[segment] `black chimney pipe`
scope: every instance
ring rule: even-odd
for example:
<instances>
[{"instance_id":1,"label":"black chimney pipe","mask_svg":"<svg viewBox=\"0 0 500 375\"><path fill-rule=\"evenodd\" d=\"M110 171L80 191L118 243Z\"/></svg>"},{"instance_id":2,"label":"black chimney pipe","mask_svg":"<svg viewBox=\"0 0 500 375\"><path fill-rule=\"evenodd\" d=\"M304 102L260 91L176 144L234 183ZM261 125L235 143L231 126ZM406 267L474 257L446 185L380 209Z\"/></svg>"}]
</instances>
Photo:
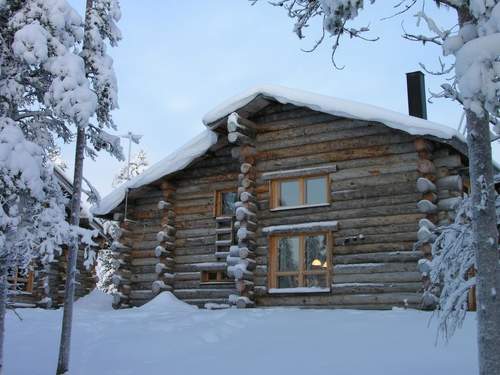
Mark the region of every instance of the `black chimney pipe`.
<instances>
[{"instance_id":1,"label":"black chimney pipe","mask_svg":"<svg viewBox=\"0 0 500 375\"><path fill-rule=\"evenodd\" d=\"M423 119L427 119L426 99L425 88L425 79L424 74L420 71L406 73L407 83L408 107L410 116L418 117Z\"/></svg>"}]
</instances>

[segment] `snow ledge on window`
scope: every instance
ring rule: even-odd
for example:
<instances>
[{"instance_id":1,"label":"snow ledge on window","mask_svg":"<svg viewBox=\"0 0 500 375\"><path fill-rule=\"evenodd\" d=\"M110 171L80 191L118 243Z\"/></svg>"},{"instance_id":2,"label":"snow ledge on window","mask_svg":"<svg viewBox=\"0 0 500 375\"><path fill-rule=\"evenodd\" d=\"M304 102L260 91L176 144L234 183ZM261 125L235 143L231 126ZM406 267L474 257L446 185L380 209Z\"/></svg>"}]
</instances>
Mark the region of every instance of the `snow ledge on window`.
<instances>
[{"instance_id":1,"label":"snow ledge on window","mask_svg":"<svg viewBox=\"0 0 500 375\"><path fill-rule=\"evenodd\" d=\"M331 289L330 288L312 287L299 287L295 288L270 288L268 291L269 294L284 294L305 293L330 293Z\"/></svg>"},{"instance_id":2,"label":"snow ledge on window","mask_svg":"<svg viewBox=\"0 0 500 375\"><path fill-rule=\"evenodd\" d=\"M336 231L338 228L338 221L324 221L320 222L313 222L297 224L283 225L263 227L262 232L264 233L271 234L275 233L298 232L309 232L314 231L325 230Z\"/></svg>"}]
</instances>

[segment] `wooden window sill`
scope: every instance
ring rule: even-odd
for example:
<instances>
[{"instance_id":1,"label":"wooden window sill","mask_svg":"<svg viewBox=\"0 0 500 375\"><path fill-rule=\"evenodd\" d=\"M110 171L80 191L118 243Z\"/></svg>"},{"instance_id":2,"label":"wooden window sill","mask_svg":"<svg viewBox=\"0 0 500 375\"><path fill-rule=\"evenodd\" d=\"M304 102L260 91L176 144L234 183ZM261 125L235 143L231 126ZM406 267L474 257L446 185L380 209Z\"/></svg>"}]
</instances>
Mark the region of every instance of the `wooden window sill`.
<instances>
[{"instance_id":1,"label":"wooden window sill","mask_svg":"<svg viewBox=\"0 0 500 375\"><path fill-rule=\"evenodd\" d=\"M270 209L271 212L277 211L292 210L309 208L326 207L331 205L330 203L326 202L324 203L308 205L290 206L288 206L278 207Z\"/></svg>"},{"instance_id":2,"label":"wooden window sill","mask_svg":"<svg viewBox=\"0 0 500 375\"><path fill-rule=\"evenodd\" d=\"M284 178L305 177L313 176L318 175L324 175L338 171L336 164L326 164L321 166L305 168L286 170L267 172L263 173L261 177L264 180L280 179Z\"/></svg>"},{"instance_id":3,"label":"wooden window sill","mask_svg":"<svg viewBox=\"0 0 500 375\"><path fill-rule=\"evenodd\" d=\"M313 287L300 287L296 288L270 288L268 291L269 294L304 294L325 293L330 293L331 289L329 288Z\"/></svg>"}]
</instances>

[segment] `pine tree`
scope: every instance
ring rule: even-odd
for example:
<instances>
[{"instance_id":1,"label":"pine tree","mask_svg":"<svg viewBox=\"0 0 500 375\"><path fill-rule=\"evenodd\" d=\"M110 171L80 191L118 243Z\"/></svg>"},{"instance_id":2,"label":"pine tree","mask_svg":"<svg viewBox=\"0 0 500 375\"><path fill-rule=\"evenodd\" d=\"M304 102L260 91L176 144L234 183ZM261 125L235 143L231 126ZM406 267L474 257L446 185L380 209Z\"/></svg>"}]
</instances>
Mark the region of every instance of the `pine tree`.
<instances>
[{"instance_id":1,"label":"pine tree","mask_svg":"<svg viewBox=\"0 0 500 375\"><path fill-rule=\"evenodd\" d=\"M109 248L100 251L98 257L97 270L98 282L97 287L106 293L112 294L117 290L113 283L112 278L115 273L116 268L115 259L113 255L113 251L110 244ZM121 234L120 228L115 221L106 221L103 226L106 234L114 241L118 241Z\"/></svg>"},{"instance_id":2,"label":"pine tree","mask_svg":"<svg viewBox=\"0 0 500 375\"><path fill-rule=\"evenodd\" d=\"M106 39L114 47L122 37L115 23L121 16L118 0L87 0L85 17L83 49L81 54L85 69L85 82L90 83L97 96L98 101L95 110L97 121L97 126L90 124L90 118L77 119L77 131L74 178L73 182L74 190L71 203L71 212L70 223L75 226L79 226L80 216L80 203L82 190L84 154L87 144L87 137L96 149L104 148L121 159L123 157L119 139L105 132L102 128L115 127L110 112L117 107L117 90L116 79L112 66L112 59L106 54ZM65 288L64 308L57 370L57 374L66 374L69 369L69 365L76 271L77 254L79 245L76 237L69 249L67 274Z\"/></svg>"},{"instance_id":3,"label":"pine tree","mask_svg":"<svg viewBox=\"0 0 500 375\"><path fill-rule=\"evenodd\" d=\"M81 59L71 51L81 37L81 28L78 15L65 1L0 1L0 191L0 373L3 362L3 343L7 285L6 272L9 267L26 268L35 256L43 261L51 261L61 250L61 245L68 242L71 237L81 235L80 229L69 226L65 219L65 208L66 200L54 175L49 160L50 153L57 149L56 140L71 141L71 121L82 116L90 116L90 110L95 106L96 98L82 79L84 71L79 71Z\"/></svg>"},{"instance_id":4,"label":"pine tree","mask_svg":"<svg viewBox=\"0 0 500 375\"><path fill-rule=\"evenodd\" d=\"M114 99L105 100L107 96L116 98L116 83L110 69L110 59L101 53L103 69L99 70L100 90L86 78L96 74L87 72L84 59L78 54L83 37L83 23L81 18L66 0L2 0L0 4L0 221L0 373L3 360L2 355L7 282L5 273L8 267L25 267L35 255L43 261L49 261L60 249L60 245L76 239L87 242L89 234L77 226L69 225L65 219L66 200L54 175L49 159L57 150L57 145L60 141L69 142L73 139L73 125L84 125L89 129L87 137L91 145L84 148L92 157L99 149L105 149L120 157L119 138L106 133L103 128L111 124L109 118L102 120L104 115L98 114L98 126L88 123L93 115L115 104Z\"/></svg>"},{"instance_id":5,"label":"pine tree","mask_svg":"<svg viewBox=\"0 0 500 375\"><path fill-rule=\"evenodd\" d=\"M500 2L496 0L435 0L434 4L457 11L458 28L445 29L425 13L424 3L420 8L418 0L403 0L396 3L397 15L407 12L415 6L420 10L416 12L417 24L424 23L431 35L403 33L404 39L442 46L443 55L455 57L455 63L447 68L440 60L441 70L435 73L442 75L452 74L451 83L446 82L441 86L443 90L438 96L457 100L463 107L467 121L467 137L471 188L473 240L477 267L478 335L480 375L500 374L500 299L496 296L500 288L500 265L495 210L495 197L491 148L490 125L500 135L500 56ZM369 27L354 28L349 26L349 22L355 19L365 2L361 0L282 0L270 3L286 10L288 16L295 20L294 31L300 38L304 38L304 32L314 19L319 19L323 24L323 34L312 50L324 41L327 34L333 37L332 60L336 68L335 55L343 36L374 41L378 38L368 38Z\"/></svg>"},{"instance_id":6,"label":"pine tree","mask_svg":"<svg viewBox=\"0 0 500 375\"><path fill-rule=\"evenodd\" d=\"M141 150L131 159L129 167L127 164L120 168L119 173L115 177L112 184L112 187L115 187L128 180L134 177L139 175L146 169L149 164L146 154L144 150Z\"/></svg>"}]
</instances>

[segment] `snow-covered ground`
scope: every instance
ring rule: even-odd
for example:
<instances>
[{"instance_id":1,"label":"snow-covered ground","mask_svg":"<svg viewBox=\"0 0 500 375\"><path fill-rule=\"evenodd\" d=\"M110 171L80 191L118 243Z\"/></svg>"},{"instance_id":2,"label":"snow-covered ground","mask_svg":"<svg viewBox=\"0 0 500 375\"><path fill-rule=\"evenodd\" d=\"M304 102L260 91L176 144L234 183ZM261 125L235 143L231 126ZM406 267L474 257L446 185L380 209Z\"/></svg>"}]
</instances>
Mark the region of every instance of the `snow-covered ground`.
<instances>
[{"instance_id":1,"label":"snow-covered ground","mask_svg":"<svg viewBox=\"0 0 500 375\"><path fill-rule=\"evenodd\" d=\"M170 293L164 293L143 307L116 311L112 310L109 296L96 291L76 303L71 363L71 375L152 374L186 375L195 374L279 374L392 375L477 374L475 315L470 313L463 327L449 343L435 346L435 328L433 323L429 326L430 313L410 310L377 311L273 309L223 310L200 310L178 301ZM23 316L21 322L10 310L7 317L6 358L5 375L37 375L54 374L62 312L36 309L17 310Z\"/></svg>"}]
</instances>

